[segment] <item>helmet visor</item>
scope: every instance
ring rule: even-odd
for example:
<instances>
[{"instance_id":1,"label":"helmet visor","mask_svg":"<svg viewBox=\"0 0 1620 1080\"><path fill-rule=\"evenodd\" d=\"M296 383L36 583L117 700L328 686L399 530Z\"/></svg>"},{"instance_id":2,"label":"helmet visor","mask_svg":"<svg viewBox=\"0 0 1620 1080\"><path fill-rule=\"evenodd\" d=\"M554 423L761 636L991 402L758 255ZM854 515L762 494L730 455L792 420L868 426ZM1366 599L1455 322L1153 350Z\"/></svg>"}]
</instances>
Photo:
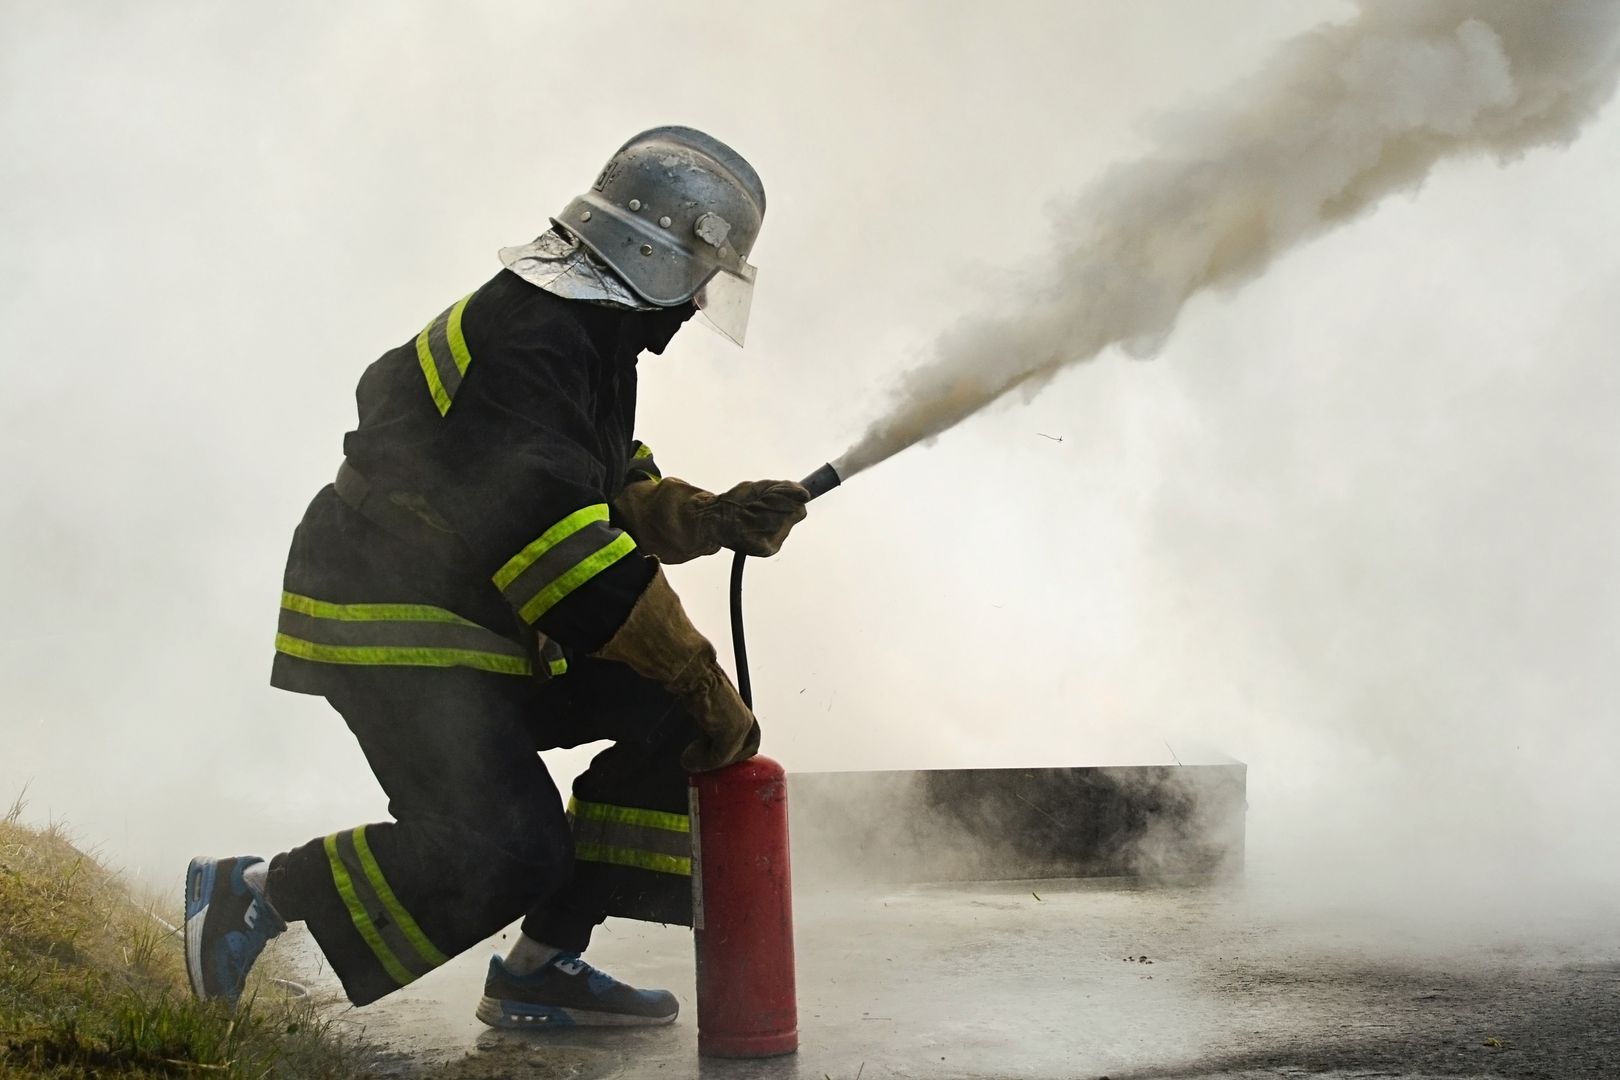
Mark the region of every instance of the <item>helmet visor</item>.
<instances>
[{"instance_id":1,"label":"helmet visor","mask_svg":"<svg viewBox=\"0 0 1620 1080\"><path fill-rule=\"evenodd\" d=\"M740 275L725 269L717 272L695 294L693 301L705 323L740 347L744 345L757 269L739 260Z\"/></svg>"}]
</instances>

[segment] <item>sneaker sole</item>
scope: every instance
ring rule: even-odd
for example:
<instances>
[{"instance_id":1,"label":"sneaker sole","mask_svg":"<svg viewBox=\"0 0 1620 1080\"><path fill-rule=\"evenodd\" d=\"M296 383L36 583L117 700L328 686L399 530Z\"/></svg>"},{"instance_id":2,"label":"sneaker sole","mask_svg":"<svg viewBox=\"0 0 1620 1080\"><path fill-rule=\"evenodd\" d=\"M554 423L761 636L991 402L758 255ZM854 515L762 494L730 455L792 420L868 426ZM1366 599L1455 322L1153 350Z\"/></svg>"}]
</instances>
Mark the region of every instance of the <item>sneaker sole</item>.
<instances>
[{"instance_id":1,"label":"sneaker sole","mask_svg":"<svg viewBox=\"0 0 1620 1080\"><path fill-rule=\"evenodd\" d=\"M202 958L203 929L208 910L208 900L213 891L217 861L212 859L198 858L190 861L187 874L183 928L187 973L194 996L199 1000L209 1000L204 985Z\"/></svg>"},{"instance_id":2,"label":"sneaker sole","mask_svg":"<svg viewBox=\"0 0 1620 1080\"><path fill-rule=\"evenodd\" d=\"M481 1021L494 1028L525 1030L554 1029L580 1027L611 1027L660 1026L674 1023L679 1012L663 1017L658 1017L539 1005L493 998L486 995L482 997L474 1015Z\"/></svg>"}]
</instances>

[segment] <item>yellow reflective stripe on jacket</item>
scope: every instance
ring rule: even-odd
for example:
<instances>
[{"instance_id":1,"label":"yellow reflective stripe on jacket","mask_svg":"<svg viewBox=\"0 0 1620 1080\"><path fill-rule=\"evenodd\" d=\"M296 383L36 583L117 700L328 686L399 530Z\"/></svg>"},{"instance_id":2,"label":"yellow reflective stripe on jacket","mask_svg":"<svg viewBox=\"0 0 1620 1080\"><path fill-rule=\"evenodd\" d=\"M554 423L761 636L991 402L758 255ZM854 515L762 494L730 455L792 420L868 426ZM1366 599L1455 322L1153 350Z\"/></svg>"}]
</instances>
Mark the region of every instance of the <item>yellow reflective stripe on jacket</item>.
<instances>
[{"instance_id":1,"label":"yellow reflective stripe on jacket","mask_svg":"<svg viewBox=\"0 0 1620 1080\"><path fill-rule=\"evenodd\" d=\"M434 403L442 416L447 414L471 360L462 331L462 316L470 297L470 293L426 325L417 337L415 343L418 360Z\"/></svg>"},{"instance_id":2,"label":"yellow reflective stripe on jacket","mask_svg":"<svg viewBox=\"0 0 1620 1080\"><path fill-rule=\"evenodd\" d=\"M326 837L324 843L336 889L345 904L355 928L389 976L401 987L414 980L415 976L407 970L382 938L359 896L338 847L338 833Z\"/></svg>"},{"instance_id":3,"label":"yellow reflective stripe on jacket","mask_svg":"<svg viewBox=\"0 0 1620 1080\"><path fill-rule=\"evenodd\" d=\"M537 632L538 654L540 660L552 677L557 677L566 673L568 669L568 661L562 647L542 633Z\"/></svg>"},{"instance_id":4,"label":"yellow reflective stripe on jacket","mask_svg":"<svg viewBox=\"0 0 1620 1080\"><path fill-rule=\"evenodd\" d=\"M493 581L526 622L533 623L580 586L636 549L632 537L609 523L609 507L603 502L578 509L555 524L506 563L493 577Z\"/></svg>"},{"instance_id":5,"label":"yellow reflective stripe on jacket","mask_svg":"<svg viewBox=\"0 0 1620 1080\"><path fill-rule=\"evenodd\" d=\"M341 665L432 667L436 668L467 667L499 674L528 675L534 670L527 657L510 657L468 650L366 646L339 646L322 644L278 633L275 643L277 652L314 662ZM548 666L554 676L560 674L567 668L566 660L553 662Z\"/></svg>"},{"instance_id":6,"label":"yellow reflective stripe on jacket","mask_svg":"<svg viewBox=\"0 0 1620 1080\"><path fill-rule=\"evenodd\" d=\"M535 669L524 646L441 607L412 604L338 604L284 591L276 641L277 652L318 664L435 667L467 667L499 674L528 675ZM547 658L546 670L555 675L560 649Z\"/></svg>"},{"instance_id":7,"label":"yellow reflective stripe on jacket","mask_svg":"<svg viewBox=\"0 0 1620 1080\"><path fill-rule=\"evenodd\" d=\"M421 621L454 623L469 626L478 625L448 610L428 605L404 604L338 604L319 600L298 594L284 591L282 595L282 607L287 610L299 612L313 617L346 621Z\"/></svg>"},{"instance_id":8,"label":"yellow reflective stripe on jacket","mask_svg":"<svg viewBox=\"0 0 1620 1080\"><path fill-rule=\"evenodd\" d=\"M587 802L571 798L567 810L571 822L576 860L625 866L671 874L690 876L692 845L689 816L683 814L633 807Z\"/></svg>"},{"instance_id":9,"label":"yellow reflective stripe on jacket","mask_svg":"<svg viewBox=\"0 0 1620 1080\"><path fill-rule=\"evenodd\" d=\"M569 537L592 523L607 522L610 514L608 506L604 503L586 506L570 514L549 528L504 565L492 578L496 586L504 591L515 579L547 553Z\"/></svg>"},{"instance_id":10,"label":"yellow reflective stripe on jacket","mask_svg":"<svg viewBox=\"0 0 1620 1080\"><path fill-rule=\"evenodd\" d=\"M441 415L447 414L452 402L451 396L443 383L436 360L429 345L430 324L421 331L416 340L416 348L419 364L424 373L431 396Z\"/></svg>"},{"instance_id":11,"label":"yellow reflective stripe on jacket","mask_svg":"<svg viewBox=\"0 0 1620 1080\"><path fill-rule=\"evenodd\" d=\"M575 841L575 857L580 860L626 866L658 872L687 876L691 875L691 858L673 856L586 842Z\"/></svg>"},{"instance_id":12,"label":"yellow reflective stripe on jacket","mask_svg":"<svg viewBox=\"0 0 1620 1080\"><path fill-rule=\"evenodd\" d=\"M447 339L451 352L453 361L459 373L464 376L471 362L471 358L462 331L462 316L471 294L456 303L450 310L447 327Z\"/></svg>"},{"instance_id":13,"label":"yellow reflective stripe on jacket","mask_svg":"<svg viewBox=\"0 0 1620 1080\"><path fill-rule=\"evenodd\" d=\"M534 622L564 598L635 549L635 543L628 533L614 529L617 535L589 557L583 560L520 607L519 614L525 621Z\"/></svg>"},{"instance_id":14,"label":"yellow reflective stripe on jacket","mask_svg":"<svg viewBox=\"0 0 1620 1080\"><path fill-rule=\"evenodd\" d=\"M366 876L388 913L404 934L419 956L435 967L447 962L448 958L432 944L400 902L387 882L369 847L365 835L365 825L353 831L353 842Z\"/></svg>"},{"instance_id":15,"label":"yellow reflective stripe on jacket","mask_svg":"<svg viewBox=\"0 0 1620 1080\"><path fill-rule=\"evenodd\" d=\"M657 465L651 448L645 444L638 441L634 443L635 449L626 472L625 483L630 483L642 480L649 480L656 483L662 479L661 472Z\"/></svg>"}]
</instances>

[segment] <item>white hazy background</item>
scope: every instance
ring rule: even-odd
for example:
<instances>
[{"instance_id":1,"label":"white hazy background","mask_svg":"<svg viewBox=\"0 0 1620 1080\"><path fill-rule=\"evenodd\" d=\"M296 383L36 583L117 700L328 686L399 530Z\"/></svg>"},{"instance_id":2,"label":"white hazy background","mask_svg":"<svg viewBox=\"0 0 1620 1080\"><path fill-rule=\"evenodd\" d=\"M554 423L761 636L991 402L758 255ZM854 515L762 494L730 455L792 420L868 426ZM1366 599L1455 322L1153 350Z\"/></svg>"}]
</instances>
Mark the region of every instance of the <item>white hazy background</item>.
<instances>
[{"instance_id":1,"label":"white hazy background","mask_svg":"<svg viewBox=\"0 0 1620 1080\"><path fill-rule=\"evenodd\" d=\"M694 327L642 368L640 431L667 470L716 489L753 476L800 477L856 439L944 331L996 307L1047 252L1069 196L1182 129L1197 136L1201 103L1261 69L1280 41L1358 10L1330 0L861 5L282 4L274 13L198 2L128 6L10 0L0 12L0 305L5 512L0 619L0 796L30 785L30 817L58 816L148 881L174 884L192 853L271 852L383 814L384 799L341 720L323 703L266 685L284 549L306 502L335 470L362 368L497 269L495 248L533 237L627 135L658 123L691 123L731 143L758 167L770 195L748 351ZM794 769L1094 764L1233 756L1250 764L1250 851L1256 877L1303 911L1331 903L1521 935L1620 915L1620 445L1613 434L1620 401L1620 110L1606 106L1570 147L1443 162L1419 190L1287 255L1241 292L1195 297L1153 364L1114 355L1056 376L1036 400L992 409L818 501L782 556L749 570L750 653L768 751ZM673 576L725 654L725 561L715 558ZM584 756L553 758L564 783Z\"/></svg>"},{"instance_id":2,"label":"white hazy background","mask_svg":"<svg viewBox=\"0 0 1620 1080\"><path fill-rule=\"evenodd\" d=\"M1485 153L1509 163L1533 148L1568 143L1613 95L1620 68L1620 6L1609 0L1360 0L1356 17L1302 34L1281 46L1260 72L1163 128L1153 153L1110 169L1057 216L1051 252L1030 263L1017 291L994 315L966 320L942 336L931 361L906 373L893 404L833 466L844 480L921 440L931 439L1015 388L1031 399L1057 373L1115 345L1142 359L1162 350L1188 299L1209 288L1233 289L1260 275L1298 244L1358 218L1392 194L1418 188L1438 161Z\"/></svg>"}]
</instances>

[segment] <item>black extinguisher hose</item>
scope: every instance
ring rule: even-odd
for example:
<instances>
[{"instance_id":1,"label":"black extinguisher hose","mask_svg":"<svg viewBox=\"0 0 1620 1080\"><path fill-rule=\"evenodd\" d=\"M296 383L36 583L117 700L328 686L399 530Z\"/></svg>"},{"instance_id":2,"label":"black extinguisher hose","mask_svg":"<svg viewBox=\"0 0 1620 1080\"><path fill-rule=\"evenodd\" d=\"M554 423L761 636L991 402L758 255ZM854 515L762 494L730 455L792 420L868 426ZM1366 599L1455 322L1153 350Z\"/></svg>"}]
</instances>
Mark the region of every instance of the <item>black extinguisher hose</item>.
<instances>
[{"instance_id":1,"label":"black extinguisher hose","mask_svg":"<svg viewBox=\"0 0 1620 1080\"><path fill-rule=\"evenodd\" d=\"M735 659L737 689L743 702L752 710L753 702L744 627L742 596L743 577L747 556L739 551L734 557L730 580L730 617ZM801 482L810 492L812 500L840 485L841 479L832 464L824 464Z\"/></svg>"},{"instance_id":2,"label":"black extinguisher hose","mask_svg":"<svg viewBox=\"0 0 1620 1080\"><path fill-rule=\"evenodd\" d=\"M743 576L747 558L745 554L739 552L734 555L730 580L730 608L731 628L734 648L737 688L743 702L752 709L753 702L744 628L742 597Z\"/></svg>"}]
</instances>

